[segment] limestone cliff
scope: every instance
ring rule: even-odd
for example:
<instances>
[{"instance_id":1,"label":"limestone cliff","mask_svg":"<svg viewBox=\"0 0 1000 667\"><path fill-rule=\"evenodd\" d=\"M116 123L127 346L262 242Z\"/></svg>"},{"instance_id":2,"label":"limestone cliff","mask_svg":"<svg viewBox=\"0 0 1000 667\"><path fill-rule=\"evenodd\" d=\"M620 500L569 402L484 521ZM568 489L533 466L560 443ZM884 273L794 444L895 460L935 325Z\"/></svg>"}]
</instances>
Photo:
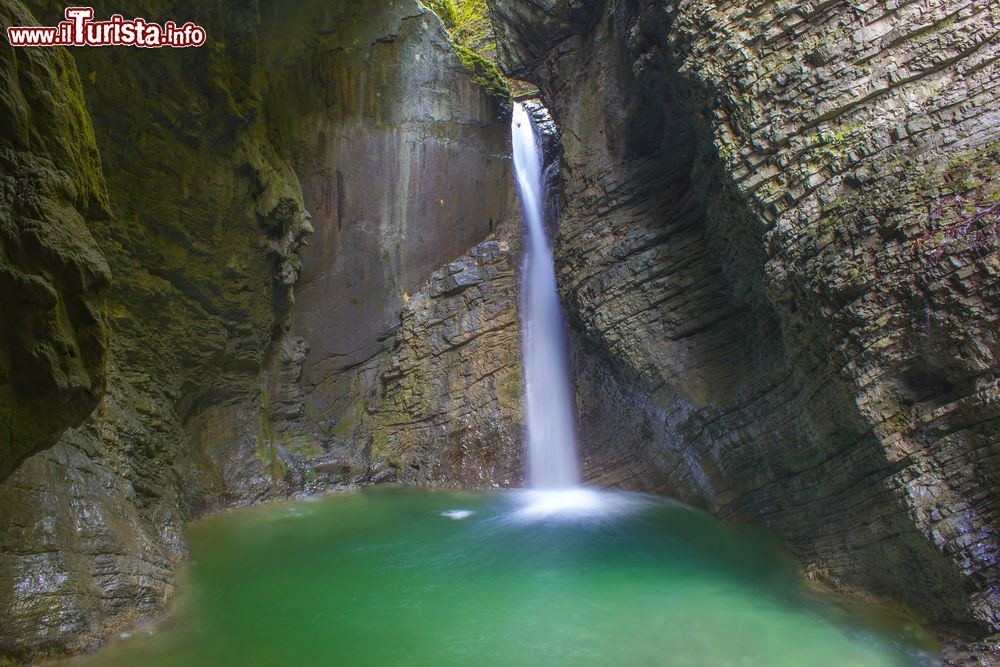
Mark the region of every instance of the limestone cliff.
<instances>
[{"instance_id":1,"label":"limestone cliff","mask_svg":"<svg viewBox=\"0 0 1000 667\"><path fill-rule=\"evenodd\" d=\"M472 83L434 15L412 0L372 5L344 2L132 2L127 11L154 20L194 20L208 29L206 46L187 50L100 49L0 50L0 118L16 132L3 134L4 192L0 217L4 328L0 329L0 420L12 434L0 478L33 452L0 487L0 656L19 658L89 647L109 629L161 608L173 593L173 568L185 555L183 525L204 512L328 484L366 481L371 442L312 437L324 425L368 421L387 443L402 428L368 402L393 372L411 395L431 396L422 386L448 374L474 374L489 389L518 371L508 329L515 301L502 302L514 281L508 255L499 244L481 246L459 262L481 277L457 290L435 270L477 245L504 219L511 197L505 125L492 98ZM395 329L463 331L462 317L441 326L419 308L442 300L480 322L495 318L503 349L494 367L427 364L432 377L393 367L388 355L408 345L391 339ZM6 22L51 24L61 17L62 4L1 2ZM481 391L483 415L512 430L518 418ZM456 402L445 421L469 416ZM98 2L99 18L123 8ZM357 394L337 390L337 382L355 383ZM7 314L27 318L8 328ZM301 253L315 225L314 245Z\"/></svg>"},{"instance_id":2,"label":"limestone cliff","mask_svg":"<svg viewBox=\"0 0 1000 667\"><path fill-rule=\"evenodd\" d=\"M29 67L31 59L57 58L62 71L56 80L36 80L36 101L77 94L71 110L83 119L73 124L45 126L41 115L27 120L47 132L44 142L63 151L54 168L86 170L88 181L101 196L87 211L87 226L81 231L66 222L66 208L40 212L38 226L51 234L64 233L93 244L92 255L103 269L110 334L107 393L86 421L66 432L53 447L24 462L0 489L0 652L15 656L63 650L91 642L107 628L156 609L173 593L173 567L185 554L182 531L185 520L221 503L258 497L272 489L266 458L235 438L220 439L204 449L187 432L206 405L254 401L252 390L275 326L287 308L288 289L281 275L303 230L299 184L267 140L256 94L245 83L256 45L247 42L242 53L216 47L182 52L137 50L19 50L4 61L7 74L45 72ZM59 19L61 5L37 3L35 15L47 24ZM227 24L234 38L255 29L254 21ZM64 323L83 336L96 327L69 317ZM103 381L105 361L88 349L82 360L98 366ZM239 475L219 463L227 456L240 459ZM64 152L86 141L82 160ZM30 25L36 20L20 7L17 22ZM67 280L86 272L62 270ZM80 190L81 207L93 197Z\"/></svg>"},{"instance_id":3,"label":"limestone cliff","mask_svg":"<svg viewBox=\"0 0 1000 667\"><path fill-rule=\"evenodd\" d=\"M515 271L520 250L511 237L510 223L501 228L499 236L476 246L471 252L435 272L426 287L409 299L403 308L401 325L391 350L380 366L381 390L371 412L372 445L371 454L375 470L389 472L407 483L449 483L471 488L521 485L523 461L522 379Z\"/></svg>"},{"instance_id":4,"label":"limestone cliff","mask_svg":"<svg viewBox=\"0 0 1000 667\"><path fill-rule=\"evenodd\" d=\"M760 521L777 531L817 579L903 605L945 634L980 635L1000 632L1000 496L996 491L1000 460L997 216L978 215L997 202L998 86L997 4L986 2L648 2L637 0L492 1L503 60L511 73L539 84L563 132L563 206L556 257L563 295L579 335L580 408L592 479L665 491L729 517Z\"/></svg>"},{"instance_id":5,"label":"limestone cliff","mask_svg":"<svg viewBox=\"0 0 1000 667\"><path fill-rule=\"evenodd\" d=\"M350 0L140 0L128 10L155 20L195 20L209 30L205 47L186 50L0 48L0 216L0 649L0 655L20 658L87 647L111 628L161 608L173 593L173 567L185 556L183 525L206 511L298 492L385 481L489 487L516 484L521 477L521 372L516 312L518 237L505 118L456 57L439 20L415 0L361 3ZM595 482L670 493L729 518L761 522L775 530L818 580L906 608L943 635L972 641L966 656L956 647L948 660L988 658L1000 629L998 282L998 9L985 0L808 1L494 0L493 12L507 69L539 85L563 133L546 155L560 162L556 268L574 330L579 409L587 477ZM0 0L3 21L54 23L64 6L42 0ZM122 9L101 1L98 16Z\"/></svg>"},{"instance_id":6,"label":"limestone cliff","mask_svg":"<svg viewBox=\"0 0 1000 667\"><path fill-rule=\"evenodd\" d=\"M463 297L445 299L432 272L460 256L499 227L513 209L507 122L501 118L496 101L483 93L453 51L437 16L414 3L403 3L393 12L375 12L359 3L332 3L316 33L324 35L297 57L285 55L273 99L283 109L274 131L294 150L294 162L317 231L302 254L303 271L292 318L270 375L271 419L277 445L287 452L297 475L333 482L418 478L428 481L471 481L468 473L454 466L437 466L436 457L401 456L402 440L428 451L451 451L460 439L476 438L476 446L492 447L491 436L471 434L489 421L513 438L513 414L494 411L493 384L486 384L481 398L469 404L457 385L466 372L487 373L472 351L496 354L497 365L517 370L516 300L507 256L470 255L461 261L475 265L448 280L471 280ZM458 359L436 343L429 349L413 349L425 337L457 337L456 327L483 326L484 332ZM438 416L388 415L416 400ZM408 362L386 360L400 348L410 346ZM473 294L486 297L487 304L473 303ZM501 284L491 288L496 268Z\"/></svg>"},{"instance_id":7,"label":"limestone cliff","mask_svg":"<svg viewBox=\"0 0 1000 667\"><path fill-rule=\"evenodd\" d=\"M67 427L76 425L91 412L105 390L108 340L106 293L110 279L108 266L89 230L108 216L108 202L91 121L85 110L79 77L68 52L42 49L15 50L6 46L0 53L0 127L7 128L0 138L0 173L3 179L0 191L0 312L4 313L0 339L0 482L30 454L51 445ZM28 23L32 17L20 3L0 5L0 21L4 26Z\"/></svg>"}]
</instances>

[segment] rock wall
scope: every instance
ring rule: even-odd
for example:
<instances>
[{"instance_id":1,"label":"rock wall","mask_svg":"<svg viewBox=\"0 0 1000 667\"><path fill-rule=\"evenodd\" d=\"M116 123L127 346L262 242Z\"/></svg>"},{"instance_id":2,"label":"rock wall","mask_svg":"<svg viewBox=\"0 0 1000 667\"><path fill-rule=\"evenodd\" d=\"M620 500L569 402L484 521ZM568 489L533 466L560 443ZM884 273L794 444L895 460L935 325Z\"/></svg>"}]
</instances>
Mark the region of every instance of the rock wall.
<instances>
[{"instance_id":1,"label":"rock wall","mask_svg":"<svg viewBox=\"0 0 1000 667\"><path fill-rule=\"evenodd\" d=\"M76 206L85 212L87 227L73 220L71 206L39 210L37 226L51 235L69 234L88 249L85 255L67 241L61 247L105 268L94 277L68 263L60 274L69 286L81 282L104 298L110 338L94 338L108 350L65 351L80 363L99 364L91 389L101 395L106 362L107 394L83 423L65 432L52 447L24 462L0 488L0 653L17 658L88 646L107 629L159 608L173 593L173 566L186 555L182 527L189 518L222 504L259 498L273 489L267 457L229 433L201 448L187 433L208 405L252 405L268 344L288 305L287 265L304 228L298 182L265 136L260 100L243 81L256 59L256 16L232 17L222 28L221 7L194 7L218 40L205 50L61 49L5 49L5 80L19 73L32 84L35 105L50 99L73 112L74 123L44 124L44 110L21 121L45 134L35 147L51 146L53 179L63 170L85 170L92 190L79 189ZM69 307L60 323L80 336L95 336L96 319L80 321L80 308ZM33 13L46 25L61 19L62 6L36 2ZM9 3L18 13L16 24L37 23L24 7ZM240 459L239 475L219 464L230 458ZM240 52L219 46L228 39L244 46ZM46 77L52 66L34 60L56 59L59 69ZM98 16L118 9L98 4ZM159 11L183 11L159 3ZM36 414L47 415L46 406L35 406ZM19 319L21 307L6 312ZM15 197L31 188L22 184Z\"/></svg>"},{"instance_id":2,"label":"rock wall","mask_svg":"<svg viewBox=\"0 0 1000 667\"><path fill-rule=\"evenodd\" d=\"M303 270L290 325L272 369L271 402L275 439L302 475L332 482L419 478L426 481L472 481L457 465L439 466L431 452L474 445L451 424L461 416L472 430L493 423L476 441L487 447L496 428L511 437L510 411L497 412L496 400L485 393L470 404L451 384L482 362L474 358L480 344L497 351L497 364L510 367L516 351L506 327L515 319L516 299L510 270L498 267L509 259L492 252L462 258L475 266L456 277L490 283L498 270L502 284L488 288L487 305L472 301L477 288L454 300L438 292L443 277L432 273L490 235L508 216L513 200L507 125L495 101L474 83L451 47L439 18L415 2L397 3L393 12L372 12L370 6L332 2L325 16L308 15L321 37L298 58L285 56L273 99L282 107L282 120L273 129L286 145L294 146L294 163L316 231L302 255ZM437 343L426 349L420 336L455 336L447 327L468 327L475 321L488 328L477 344L466 347L461 360ZM440 411L421 429L381 401L411 403L418 392L425 408ZM409 348L410 361L386 361L401 346ZM400 450L419 446L425 452L418 460Z\"/></svg>"},{"instance_id":3,"label":"rock wall","mask_svg":"<svg viewBox=\"0 0 1000 667\"><path fill-rule=\"evenodd\" d=\"M470 82L436 18L414 1L367 4L321 1L296 3L203 0L132 3L127 11L152 20L194 21L208 29L206 46L182 51L120 48L0 50L0 113L18 132L3 136L2 277L16 282L0 303L5 313L25 314L24 328L0 330L0 416L16 436L1 458L0 478L32 451L51 446L23 462L0 487L0 656L21 659L90 647L108 630L160 609L174 592L173 569L186 555L182 526L206 511L332 484L370 481L371 440L349 440L340 451L296 422L303 415L350 424L351 414L336 401L363 408L355 418L387 443L410 442L390 409L367 405L394 372L411 395L429 396L444 375L486 388L469 392L479 403L467 411L456 383L438 425L457 447L465 442L452 422L490 418L490 434L516 428L513 404L491 399L490 391L518 371L509 331L513 274L502 244L484 245L458 261L471 263L464 291L440 288L450 280L432 272L482 241L504 217L511 201L506 129L493 100ZM445 308L468 309L465 317L496 321L497 345L487 336L442 352L457 365L444 368L433 355L411 368L392 368L388 354L412 346L418 355L424 331L447 336L468 329L462 315L444 324L425 317ZM62 4L0 2L13 23L50 25L61 18ZM457 358L479 347L495 349L489 364ZM505 461L483 458L490 475L514 469ZM360 392L352 396L315 379L352 383ZM385 445L379 456L401 461L403 446ZM122 8L98 2L96 16L108 16ZM315 223L312 254L299 256ZM305 403L317 383L326 393ZM411 340L393 341L396 328Z\"/></svg>"},{"instance_id":4,"label":"rock wall","mask_svg":"<svg viewBox=\"0 0 1000 667\"><path fill-rule=\"evenodd\" d=\"M0 139L0 310L7 315L0 330L0 428L0 482L27 457L53 443L67 427L79 424L93 409L105 390L108 341L106 293L110 279L109 269L88 228L108 216L108 201L90 120L83 106L83 91L72 60L67 52L33 48L17 51L8 47L0 52L0 127L6 128ZM23 24L32 17L19 2L0 5L0 21L5 26Z\"/></svg>"},{"instance_id":5,"label":"rock wall","mask_svg":"<svg viewBox=\"0 0 1000 667\"><path fill-rule=\"evenodd\" d=\"M523 457L522 372L515 267L520 256L519 245L512 236L518 222L503 224L496 239L486 240L469 253L435 272L426 286L403 305L401 327L380 367L380 390L371 413L373 472L393 475L410 484L445 483L470 488L519 485L522 481Z\"/></svg>"},{"instance_id":6,"label":"rock wall","mask_svg":"<svg viewBox=\"0 0 1000 667\"><path fill-rule=\"evenodd\" d=\"M511 73L538 84L563 133L563 208L556 257L563 295L579 334L580 405L590 478L669 492L731 518L757 520L776 530L816 579L902 606L946 635L981 636L1000 631L1000 541L998 537L1000 454L997 317L1000 312L996 215L975 216L997 202L998 7L990 2L648 2L637 0L491 2L503 60Z\"/></svg>"}]
</instances>

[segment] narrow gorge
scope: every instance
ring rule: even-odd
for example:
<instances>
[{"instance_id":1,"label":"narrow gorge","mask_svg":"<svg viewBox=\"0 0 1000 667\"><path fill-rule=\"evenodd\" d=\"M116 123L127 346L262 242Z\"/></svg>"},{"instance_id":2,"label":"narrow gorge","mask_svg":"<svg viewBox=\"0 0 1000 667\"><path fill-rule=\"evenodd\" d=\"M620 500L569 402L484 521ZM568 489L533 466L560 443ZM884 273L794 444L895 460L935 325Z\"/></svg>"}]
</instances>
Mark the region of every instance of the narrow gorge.
<instances>
[{"instance_id":1,"label":"narrow gorge","mask_svg":"<svg viewBox=\"0 0 1000 667\"><path fill-rule=\"evenodd\" d=\"M93 4L95 15L203 25L206 43L188 48L13 46L9 26L57 26L67 6L43 0L0 1L0 411L0 664L33 664L83 653L65 665L339 664L1000 665L1000 8L991 0L430 0L149 0ZM529 464L548 470L533 487L572 487L572 519L523 490ZM314 587L326 601L304 622L273 607L250 616L257 599L311 601ZM533 300L525 288L551 280L532 256L550 243L559 303ZM537 381L539 369L572 383L575 415L561 414L558 382ZM560 333L552 345L521 335L533 316ZM552 443L579 446L584 489ZM690 642L704 617L724 628L725 641ZM523 190L529 156L540 160L533 210ZM252 644L273 632L274 653Z\"/></svg>"}]
</instances>

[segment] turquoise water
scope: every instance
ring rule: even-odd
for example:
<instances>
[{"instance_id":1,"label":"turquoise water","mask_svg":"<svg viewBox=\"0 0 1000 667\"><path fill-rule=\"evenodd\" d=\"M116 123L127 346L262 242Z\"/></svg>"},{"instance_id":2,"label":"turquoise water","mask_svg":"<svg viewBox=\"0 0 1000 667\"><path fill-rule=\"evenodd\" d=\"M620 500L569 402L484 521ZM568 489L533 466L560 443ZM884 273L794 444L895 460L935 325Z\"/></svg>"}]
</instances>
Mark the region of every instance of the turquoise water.
<instances>
[{"instance_id":1,"label":"turquoise water","mask_svg":"<svg viewBox=\"0 0 1000 667\"><path fill-rule=\"evenodd\" d=\"M730 527L679 503L632 494L539 496L530 492L474 493L383 488L218 515L193 525L189 531L192 563L182 572L180 597L167 618L129 630L94 655L59 664L81 666L198 667L202 666L283 667L370 665L577 665L869 667L936 664L933 645L913 623L812 592L803 583L796 565L763 530Z\"/></svg>"}]
</instances>

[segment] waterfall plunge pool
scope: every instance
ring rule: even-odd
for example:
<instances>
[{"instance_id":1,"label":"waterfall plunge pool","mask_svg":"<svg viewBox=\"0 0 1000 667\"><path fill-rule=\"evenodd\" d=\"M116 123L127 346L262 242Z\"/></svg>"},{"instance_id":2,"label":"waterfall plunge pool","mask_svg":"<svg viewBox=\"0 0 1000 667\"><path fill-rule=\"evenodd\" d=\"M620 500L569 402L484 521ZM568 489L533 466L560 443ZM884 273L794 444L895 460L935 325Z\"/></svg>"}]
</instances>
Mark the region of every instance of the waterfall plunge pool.
<instances>
[{"instance_id":1,"label":"waterfall plunge pool","mask_svg":"<svg viewBox=\"0 0 1000 667\"><path fill-rule=\"evenodd\" d=\"M565 492L463 492L380 488L251 508L212 516L189 527L191 560L181 573L178 598L166 618L133 627L92 655L59 662L63 667L182 667L481 666L652 666L881 667L938 664L934 643L911 621L816 592L806 585L795 562L761 529L726 525L679 502L644 495L576 489Z\"/></svg>"}]
</instances>

